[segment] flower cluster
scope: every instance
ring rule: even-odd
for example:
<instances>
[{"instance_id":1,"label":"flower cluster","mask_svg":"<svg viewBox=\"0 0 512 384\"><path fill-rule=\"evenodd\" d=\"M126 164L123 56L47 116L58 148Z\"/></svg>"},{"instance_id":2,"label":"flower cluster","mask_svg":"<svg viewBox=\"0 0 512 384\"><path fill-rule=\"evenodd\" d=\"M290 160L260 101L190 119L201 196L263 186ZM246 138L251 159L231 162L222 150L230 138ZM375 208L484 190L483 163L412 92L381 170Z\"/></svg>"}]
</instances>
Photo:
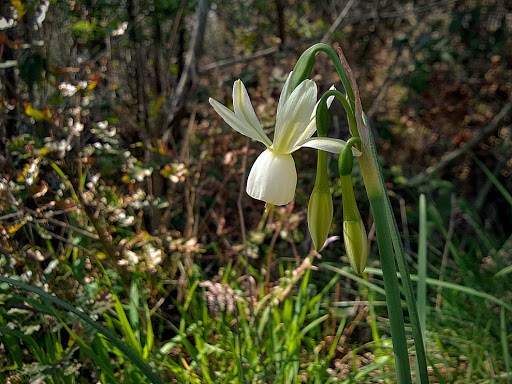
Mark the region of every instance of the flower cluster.
<instances>
[{"instance_id":1,"label":"flower cluster","mask_svg":"<svg viewBox=\"0 0 512 384\"><path fill-rule=\"evenodd\" d=\"M367 244L366 233L354 197L351 180L352 158L362 154L353 144L360 141L358 137L351 138L348 143L342 140L326 137L327 127L327 111L334 97L328 96L333 93L340 98L341 93L332 89L317 103L317 85L308 79L301 80L294 89L292 84L294 77L292 71L284 85L278 104L273 142L265 133L254 111L247 91L241 80L235 81L233 89L233 111L212 98L208 100L217 113L236 131L265 145L266 149L257 158L249 174L247 184L247 193L253 198L275 205L285 205L293 200L297 182L297 174L292 153L303 147L318 149L317 179L308 207L308 225L315 249L320 252L328 235L333 215L333 204L328 182L326 152L340 154L345 160L341 179L343 194L347 196L344 200L344 238L348 257L351 265L357 273L362 273L366 265L367 255ZM317 120L319 125L319 137L312 137L317 130ZM346 104L347 100L339 100Z\"/></svg>"}]
</instances>

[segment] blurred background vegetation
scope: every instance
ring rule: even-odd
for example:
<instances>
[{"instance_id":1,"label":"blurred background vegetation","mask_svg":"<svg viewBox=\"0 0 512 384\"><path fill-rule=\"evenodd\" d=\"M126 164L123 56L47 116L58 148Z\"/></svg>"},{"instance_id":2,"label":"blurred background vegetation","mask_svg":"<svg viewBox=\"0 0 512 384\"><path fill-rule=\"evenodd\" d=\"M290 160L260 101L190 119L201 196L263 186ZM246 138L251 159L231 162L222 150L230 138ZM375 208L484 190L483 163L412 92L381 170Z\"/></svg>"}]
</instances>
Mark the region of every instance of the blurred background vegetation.
<instances>
[{"instance_id":1,"label":"blurred background vegetation","mask_svg":"<svg viewBox=\"0 0 512 384\"><path fill-rule=\"evenodd\" d=\"M372 223L361 178L355 177L356 195L371 238L370 273L359 281L348 269L343 245L335 236L310 269L311 241L307 232L306 207L314 181L315 153L304 149L295 155L300 178L294 204L264 212L263 203L248 198L241 186L260 148L230 129L206 102L210 96L230 106L232 82L240 78L246 84L263 127L271 134L281 86L303 50L319 40L342 48L358 79L362 100L372 126L413 275L417 271L419 194L427 195L426 228L428 256L427 347L432 382L461 383L510 382L512 235L512 130L512 4L504 0L378 0L272 1L252 0L4 0L0 6L0 273L38 287L76 306L114 331L169 383L257 383L394 382L389 333ZM0 284L0 380L7 383L145 383L139 371L117 349L72 315L32 294ZM319 56L312 76L322 92L339 81L327 57ZM335 209L332 236L340 235L341 200L334 157L330 163ZM343 110L334 103L329 134L346 140L349 136Z\"/></svg>"}]
</instances>

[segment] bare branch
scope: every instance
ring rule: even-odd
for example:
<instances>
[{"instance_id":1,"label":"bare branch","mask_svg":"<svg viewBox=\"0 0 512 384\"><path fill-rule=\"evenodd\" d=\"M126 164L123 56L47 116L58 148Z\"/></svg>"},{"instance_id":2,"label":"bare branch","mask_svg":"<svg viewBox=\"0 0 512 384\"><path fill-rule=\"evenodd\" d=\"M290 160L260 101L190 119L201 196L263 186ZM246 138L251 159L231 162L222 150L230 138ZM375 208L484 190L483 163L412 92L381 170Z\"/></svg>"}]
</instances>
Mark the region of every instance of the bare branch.
<instances>
[{"instance_id":1,"label":"bare branch","mask_svg":"<svg viewBox=\"0 0 512 384\"><path fill-rule=\"evenodd\" d=\"M194 28L192 33L190 45L186 55L184 69L176 88L169 107L168 106L167 123L167 127L174 119L177 112L184 100L188 90L187 85L191 80L193 84L197 83L198 76L197 75L196 60L203 40L209 6L209 0L200 0L198 6Z\"/></svg>"},{"instance_id":2,"label":"bare branch","mask_svg":"<svg viewBox=\"0 0 512 384\"><path fill-rule=\"evenodd\" d=\"M471 138L465 145L445 155L441 161L427 168L425 172L421 173L410 179L408 184L412 186L420 184L427 179L430 175L439 171L447 166L455 160L463 155L497 129L503 124L506 118L510 117L512 110L512 100L509 100L497 115L493 118L491 122L480 131L480 133Z\"/></svg>"},{"instance_id":3,"label":"bare branch","mask_svg":"<svg viewBox=\"0 0 512 384\"><path fill-rule=\"evenodd\" d=\"M333 25L327 33L317 35L311 38L303 39L288 43L281 47L279 46L270 47L242 57L234 57L217 61L206 65L199 69L198 72L200 74L223 67L253 60L257 58L268 56L285 51L289 51L298 46L309 43L316 43L321 39L322 42L328 34L332 35L345 18L348 12L352 6L354 1L350 0L342 11ZM459 1L460 0L443 0L427 5L415 8L408 9L401 11L385 12L379 13L375 11L367 13L349 19L342 25L354 25L370 19L385 19L405 16L410 14L427 12L434 9L441 8ZM333 27L337 22L338 24L334 30L330 32Z\"/></svg>"},{"instance_id":4,"label":"bare branch","mask_svg":"<svg viewBox=\"0 0 512 384\"><path fill-rule=\"evenodd\" d=\"M335 21L324 35L321 40L321 42L326 43L327 43L330 38L338 28L339 27L341 23L345 18L352 6L355 2L355 0L348 0L348 1L343 9Z\"/></svg>"}]
</instances>

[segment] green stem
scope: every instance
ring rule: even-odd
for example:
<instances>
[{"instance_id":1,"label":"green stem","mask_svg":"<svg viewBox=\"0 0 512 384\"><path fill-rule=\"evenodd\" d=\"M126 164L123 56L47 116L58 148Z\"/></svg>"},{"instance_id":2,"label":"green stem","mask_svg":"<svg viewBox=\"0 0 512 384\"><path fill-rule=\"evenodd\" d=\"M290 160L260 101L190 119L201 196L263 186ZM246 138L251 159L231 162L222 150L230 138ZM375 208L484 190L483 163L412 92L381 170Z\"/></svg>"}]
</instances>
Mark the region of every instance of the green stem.
<instances>
[{"instance_id":1,"label":"green stem","mask_svg":"<svg viewBox=\"0 0 512 384\"><path fill-rule=\"evenodd\" d=\"M399 284L396 271L392 241L389 235L389 228L387 222L387 214L385 196L381 194L370 196L370 204L374 219L382 270L388 310L388 314L390 322L397 376L397 382L401 384L411 383L411 375L407 345L407 341L405 333L405 327L401 303Z\"/></svg>"},{"instance_id":2,"label":"green stem","mask_svg":"<svg viewBox=\"0 0 512 384\"><path fill-rule=\"evenodd\" d=\"M338 164L340 179L340 183L342 192L343 216L343 221L362 221L360 213L357 206L353 189L352 176L353 161L352 146L362 143L358 137L351 137L348 141L344 149L340 154Z\"/></svg>"},{"instance_id":3,"label":"green stem","mask_svg":"<svg viewBox=\"0 0 512 384\"><path fill-rule=\"evenodd\" d=\"M381 227L381 234L378 238L381 262L385 258L387 263L393 264L393 270L396 271L394 262L395 256L400 273L403 277L402 283L410 319L418 364L418 376L422 384L429 383L425 351L420 323L414 296L414 292L406 262L403 246L384 183L381 169L379 163L374 141L365 115L363 114L364 123L368 129L364 136L362 154L358 159L372 209L375 225ZM385 283L388 279L394 280L393 284L398 284L396 274L385 273L383 268L383 275ZM384 251L380 244L380 237L385 237L386 244L391 240L392 248ZM410 374L409 379L403 383L410 383ZM387 299L391 299L388 292ZM407 361L407 367L409 370L409 362ZM392 341L395 349L395 340ZM405 334L405 329L400 332ZM403 326L403 314L402 321Z\"/></svg>"},{"instance_id":4,"label":"green stem","mask_svg":"<svg viewBox=\"0 0 512 384\"><path fill-rule=\"evenodd\" d=\"M406 262L405 253L396 222L393 215L389 199L386 195L388 213L392 219L393 224L391 228L391 235L396 255L397 263L400 273L403 277L402 282L402 286L404 287L405 297L408 309L412 332L416 353L416 359L418 363L419 373L419 382L423 384L429 383L425 348L423 338L423 334L415 301L414 295L414 291L411 280L410 275Z\"/></svg>"},{"instance_id":5,"label":"green stem","mask_svg":"<svg viewBox=\"0 0 512 384\"><path fill-rule=\"evenodd\" d=\"M417 293L417 305L418 315L423 336L423 343L425 344L426 321L427 313L426 284L425 280L427 276L427 206L425 194L421 194L419 201L419 229L418 252L418 265L417 272L418 276Z\"/></svg>"},{"instance_id":6,"label":"green stem","mask_svg":"<svg viewBox=\"0 0 512 384\"><path fill-rule=\"evenodd\" d=\"M317 173L314 187L316 190L330 192L328 178L327 156L327 152L318 149L317 154Z\"/></svg>"},{"instance_id":7,"label":"green stem","mask_svg":"<svg viewBox=\"0 0 512 384\"><path fill-rule=\"evenodd\" d=\"M339 159L339 172L340 176L351 175L353 166L353 158L352 147L357 144L359 145L361 142L360 137L356 136L349 139L345 147L340 154Z\"/></svg>"},{"instance_id":8,"label":"green stem","mask_svg":"<svg viewBox=\"0 0 512 384\"><path fill-rule=\"evenodd\" d=\"M324 51L329 56L334 65L349 98L353 110L354 96L354 92L351 86L348 76L341 63L336 52L329 46L323 43L318 43L307 49L301 56L297 62L293 71L290 86L290 93L305 79L309 77L313 68L316 53Z\"/></svg>"},{"instance_id":9,"label":"green stem","mask_svg":"<svg viewBox=\"0 0 512 384\"><path fill-rule=\"evenodd\" d=\"M344 94L339 91L334 89L330 89L323 94L319 102L317 109L316 120L317 118L317 133L319 137L327 137L328 117L327 99L332 96L335 96L341 103L344 108L347 115L350 130L353 136L358 136L357 129L357 124L354 113L350 104L347 100Z\"/></svg>"}]
</instances>

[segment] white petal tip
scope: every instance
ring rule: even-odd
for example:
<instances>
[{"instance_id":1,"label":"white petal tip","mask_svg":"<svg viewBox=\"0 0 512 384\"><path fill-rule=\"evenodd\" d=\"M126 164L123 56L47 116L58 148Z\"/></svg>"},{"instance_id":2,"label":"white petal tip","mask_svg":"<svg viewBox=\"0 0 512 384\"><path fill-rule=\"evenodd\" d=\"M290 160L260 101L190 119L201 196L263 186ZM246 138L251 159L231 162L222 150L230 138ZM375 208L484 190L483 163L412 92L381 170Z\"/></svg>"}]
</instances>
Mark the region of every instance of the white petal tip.
<instances>
[{"instance_id":1,"label":"white petal tip","mask_svg":"<svg viewBox=\"0 0 512 384\"><path fill-rule=\"evenodd\" d=\"M362 152L355 148L352 148L352 152L355 157L360 157L362 154Z\"/></svg>"}]
</instances>

